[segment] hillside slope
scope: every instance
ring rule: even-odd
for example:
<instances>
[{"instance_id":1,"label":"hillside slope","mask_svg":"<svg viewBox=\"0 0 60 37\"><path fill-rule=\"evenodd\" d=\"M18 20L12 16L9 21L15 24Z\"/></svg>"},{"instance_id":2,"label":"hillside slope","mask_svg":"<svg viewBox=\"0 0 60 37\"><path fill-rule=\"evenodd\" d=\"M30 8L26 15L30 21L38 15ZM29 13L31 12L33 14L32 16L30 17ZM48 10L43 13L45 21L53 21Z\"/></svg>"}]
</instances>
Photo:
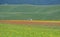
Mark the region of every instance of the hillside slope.
<instances>
[{"instance_id":1,"label":"hillside slope","mask_svg":"<svg viewBox=\"0 0 60 37\"><path fill-rule=\"evenodd\" d=\"M27 20L31 19L36 20L60 20L60 5L0 5L0 20L7 20L5 19L10 20L15 20L13 19L18 20Z\"/></svg>"}]
</instances>

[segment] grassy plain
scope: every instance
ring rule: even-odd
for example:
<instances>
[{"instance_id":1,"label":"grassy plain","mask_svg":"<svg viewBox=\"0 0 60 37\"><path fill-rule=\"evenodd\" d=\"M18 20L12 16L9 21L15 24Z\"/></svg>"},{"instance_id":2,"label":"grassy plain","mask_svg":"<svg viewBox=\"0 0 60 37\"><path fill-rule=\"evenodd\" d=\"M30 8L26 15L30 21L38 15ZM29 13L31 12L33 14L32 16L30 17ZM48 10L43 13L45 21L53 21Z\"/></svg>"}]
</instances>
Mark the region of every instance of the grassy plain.
<instances>
[{"instance_id":1,"label":"grassy plain","mask_svg":"<svg viewBox=\"0 0 60 37\"><path fill-rule=\"evenodd\" d=\"M0 24L0 37L60 37L60 26L49 26L37 25L33 25L27 24L29 25L23 24L18 25L16 24Z\"/></svg>"}]
</instances>

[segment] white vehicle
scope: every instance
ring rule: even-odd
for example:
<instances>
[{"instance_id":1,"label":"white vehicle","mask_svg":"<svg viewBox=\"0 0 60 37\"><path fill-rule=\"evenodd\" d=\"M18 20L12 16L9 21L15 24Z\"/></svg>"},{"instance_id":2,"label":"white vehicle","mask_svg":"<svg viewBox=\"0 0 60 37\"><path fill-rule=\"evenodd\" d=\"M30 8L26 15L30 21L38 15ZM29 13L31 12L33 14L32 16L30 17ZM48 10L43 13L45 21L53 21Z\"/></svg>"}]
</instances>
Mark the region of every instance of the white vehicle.
<instances>
[{"instance_id":1,"label":"white vehicle","mask_svg":"<svg viewBox=\"0 0 60 37\"><path fill-rule=\"evenodd\" d=\"M31 21L33 20L29 18L28 20Z\"/></svg>"},{"instance_id":2,"label":"white vehicle","mask_svg":"<svg viewBox=\"0 0 60 37\"><path fill-rule=\"evenodd\" d=\"M32 19L29 20L32 21Z\"/></svg>"}]
</instances>

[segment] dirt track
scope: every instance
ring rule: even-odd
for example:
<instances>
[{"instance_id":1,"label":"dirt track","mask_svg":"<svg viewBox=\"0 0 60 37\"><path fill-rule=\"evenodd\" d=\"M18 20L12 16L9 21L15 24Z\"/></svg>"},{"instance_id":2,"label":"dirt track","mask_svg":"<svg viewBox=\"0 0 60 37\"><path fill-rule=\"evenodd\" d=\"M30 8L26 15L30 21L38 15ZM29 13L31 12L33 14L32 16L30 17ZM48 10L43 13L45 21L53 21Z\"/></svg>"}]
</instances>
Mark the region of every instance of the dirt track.
<instances>
[{"instance_id":1,"label":"dirt track","mask_svg":"<svg viewBox=\"0 0 60 37\"><path fill-rule=\"evenodd\" d=\"M60 25L60 21L44 21L32 20L34 21L26 20L0 20L0 23L12 24L44 24L45 25L46 24L51 25L55 24L56 25Z\"/></svg>"}]
</instances>

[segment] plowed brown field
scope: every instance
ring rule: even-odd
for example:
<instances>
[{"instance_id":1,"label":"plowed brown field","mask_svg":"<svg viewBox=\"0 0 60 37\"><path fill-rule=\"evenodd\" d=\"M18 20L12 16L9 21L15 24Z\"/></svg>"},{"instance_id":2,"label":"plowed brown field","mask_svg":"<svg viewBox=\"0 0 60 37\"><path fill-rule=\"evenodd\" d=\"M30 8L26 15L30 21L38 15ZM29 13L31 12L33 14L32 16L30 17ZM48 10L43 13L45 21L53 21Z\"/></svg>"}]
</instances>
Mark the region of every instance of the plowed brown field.
<instances>
[{"instance_id":1,"label":"plowed brown field","mask_svg":"<svg viewBox=\"0 0 60 37\"><path fill-rule=\"evenodd\" d=\"M60 25L60 21L44 21L34 20L30 21L32 20L0 20L0 23L9 24L42 24L47 25L45 24L52 25Z\"/></svg>"}]
</instances>

